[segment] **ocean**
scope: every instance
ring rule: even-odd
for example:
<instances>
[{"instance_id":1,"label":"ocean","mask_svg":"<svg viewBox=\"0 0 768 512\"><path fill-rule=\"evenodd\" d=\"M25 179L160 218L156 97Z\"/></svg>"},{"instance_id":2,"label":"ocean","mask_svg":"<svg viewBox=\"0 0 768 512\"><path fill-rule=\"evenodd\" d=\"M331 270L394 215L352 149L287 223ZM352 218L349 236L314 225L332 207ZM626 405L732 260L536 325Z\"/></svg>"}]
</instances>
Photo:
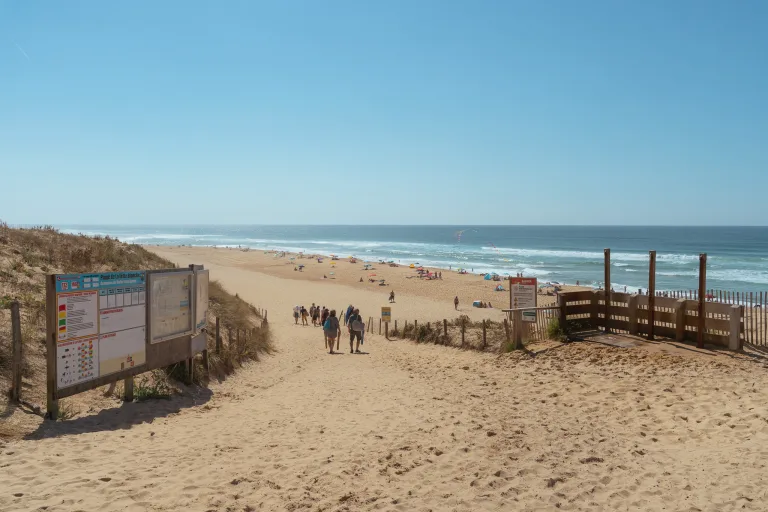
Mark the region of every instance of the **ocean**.
<instances>
[{"instance_id":1,"label":"ocean","mask_svg":"<svg viewBox=\"0 0 768 512\"><path fill-rule=\"evenodd\" d=\"M414 263L447 269L463 268L475 273L522 274L539 278L539 282L554 282L597 287L603 284L603 248L610 248L612 260L611 278L613 289L634 291L648 286L648 250L657 250L657 290L690 290L698 288L699 253L708 254L707 288L745 292L768 291L768 227L512 226L227 226L223 225L175 226L59 226L63 232L90 235L110 235L128 243L147 244L233 247L246 247L257 250L280 250L346 257L352 255L365 260L391 260L404 264Z\"/></svg>"}]
</instances>

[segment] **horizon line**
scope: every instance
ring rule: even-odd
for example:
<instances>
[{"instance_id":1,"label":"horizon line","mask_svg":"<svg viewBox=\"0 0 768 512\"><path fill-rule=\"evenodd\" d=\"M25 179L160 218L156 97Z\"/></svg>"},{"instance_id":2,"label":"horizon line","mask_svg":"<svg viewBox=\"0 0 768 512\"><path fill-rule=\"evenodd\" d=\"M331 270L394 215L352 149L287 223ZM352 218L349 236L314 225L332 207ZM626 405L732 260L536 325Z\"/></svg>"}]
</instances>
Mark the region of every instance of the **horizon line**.
<instances>
[{"instance_id":1,"label":"horizon line","mask_svg":"<svg viewBox=\"0 0 768 512\"><path fill-rule=\"evenodd\" d=\"M461 226L478 227L560 227L567 228L590 227L663 228L767 228L768 224L634 224L323 224L300 224L296 223L274 224L248 223L118 223L62 223L58 224L40 223L25 223L15 224L7 223L8 227L30 228L46 226L51 226L55 228L71 226L94 227L210 227L214 226L233 227L457 227Z\"/></svg>"}]
</instances>

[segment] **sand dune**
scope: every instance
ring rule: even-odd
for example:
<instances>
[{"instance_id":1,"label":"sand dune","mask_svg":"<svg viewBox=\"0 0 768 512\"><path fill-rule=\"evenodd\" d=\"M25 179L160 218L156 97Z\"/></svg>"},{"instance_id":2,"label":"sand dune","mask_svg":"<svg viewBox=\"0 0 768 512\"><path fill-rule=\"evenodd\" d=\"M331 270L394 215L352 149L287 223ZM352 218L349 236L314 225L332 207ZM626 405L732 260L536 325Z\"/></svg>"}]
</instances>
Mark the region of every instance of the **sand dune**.
<instances>
[{"instance_id":1,"label":"sand dune","mask_svg":"<svg viewBox=\"0 0 768 512\"><path fill-rule=\"evenodd\" d=\"M245 511L250 510L461 510L671 510L680 511L767 510L768 384L764 359L721 354L681 356L635 349L621 349L585 343L556 345L536 356L522 353L498 356L368 336L364 355L327 355L319 328L294 326L289 309L296 302L353 303L372 311L385 302L377 291L328 282L306 282L251 271L239 261L229 264L221 257L159 252L181 263L204 263L228 289L269 310L278 353L254 364L227 381L175 400L135 404L46 427L31 438L0 447L0 511L131 510ZM403 292L396 306L418 314L449 317L454 306L422 295ZM478 318L496 311L470 310Z\"/></svg>"}]
</instances>

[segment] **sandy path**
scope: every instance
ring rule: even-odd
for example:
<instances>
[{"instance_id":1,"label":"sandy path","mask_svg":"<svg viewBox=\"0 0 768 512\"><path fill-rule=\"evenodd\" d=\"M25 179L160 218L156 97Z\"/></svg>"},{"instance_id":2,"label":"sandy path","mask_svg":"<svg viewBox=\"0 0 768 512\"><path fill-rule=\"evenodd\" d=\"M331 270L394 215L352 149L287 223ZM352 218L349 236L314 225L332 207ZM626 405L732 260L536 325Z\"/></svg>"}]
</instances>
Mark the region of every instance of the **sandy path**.
<instances>
[{"instance_id":1,"label":"sandy path","mask_svg":"<svg viewBox=\"0 0 768 512\"><path fill-rule=\"evenodd\" d=\"M279 353L245 369L231 379L193 397L137 404L45 427L44 439L15 442L0 449L0 510L186 510L190 511L301 510L766 510L768 446L767 384L763 367L742 361L682 359L668 355L584 345L564 346L534 358L496 356L368 337L365 355L325 355L319 329L295 326L289 315L275 315L297 300L292 283L272 282L273 276L205 264L229 289L269 309ZM446 305L412 302L439 315ZM312 291L336 302L338 290ZM360 295L353 301L377 300Z\"/></svg>"}]
</instances>

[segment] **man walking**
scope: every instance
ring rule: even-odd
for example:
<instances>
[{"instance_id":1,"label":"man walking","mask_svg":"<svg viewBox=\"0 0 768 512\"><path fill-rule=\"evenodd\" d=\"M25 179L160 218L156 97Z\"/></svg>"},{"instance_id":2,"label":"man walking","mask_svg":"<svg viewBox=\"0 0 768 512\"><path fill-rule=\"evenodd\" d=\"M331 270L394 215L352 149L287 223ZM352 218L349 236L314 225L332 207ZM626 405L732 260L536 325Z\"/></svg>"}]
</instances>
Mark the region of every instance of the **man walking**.
<instances>
[{"instance_id":1,"label":"man walking","mask_svg":"<svg viewBox=\"0 0 768 512\"><path fill-rule=\"evenodd\" d=\"M458 308L459 301L458 296L455 296L454 301L455 310L459 309Z\"/></svg>"},{"instance_id":2,"label":"man walking","mask_svg":"<svg viewBox=\"0 0 768 512\"><path fill-rule=\"evenodd\" d=\"M350 337L350 353L360 353L359 347L362 339L362 333L365 327L358 309L354 309L349 319L348 326ZM356 345L353 347L355 340L357 341Z\"/></svg>"}]
</instances>

